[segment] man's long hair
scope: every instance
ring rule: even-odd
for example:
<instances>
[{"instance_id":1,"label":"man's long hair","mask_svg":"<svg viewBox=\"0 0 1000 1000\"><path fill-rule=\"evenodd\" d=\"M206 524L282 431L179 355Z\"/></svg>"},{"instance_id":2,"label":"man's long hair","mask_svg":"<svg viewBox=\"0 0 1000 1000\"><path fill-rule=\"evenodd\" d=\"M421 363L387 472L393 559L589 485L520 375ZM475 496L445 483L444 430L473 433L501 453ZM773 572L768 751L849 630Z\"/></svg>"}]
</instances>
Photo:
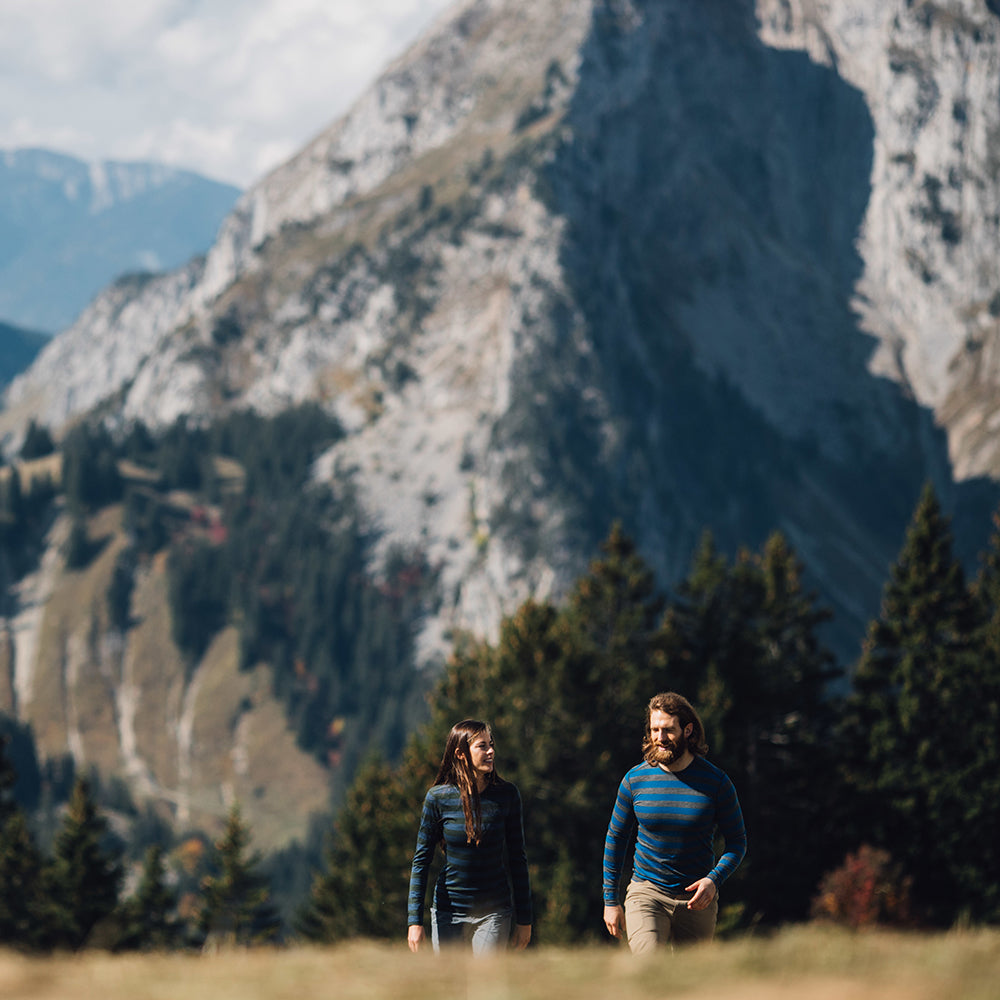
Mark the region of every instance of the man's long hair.
<instances>
[{"instance_id":1,"label":"man's long hair","mask_svg":"<svg viewBox=\"0 0 1000 1000\"><path fill-rule=\"evenodd\" d=\"M691 734L686 740L688 749L696 756L705 756L709 749L705 739L704 728L698 713L684 696L674 692L661 692L653 697L648 704L646 714L645 731L642 746L643 756L646 761L652 764L657 763L652 754L654 746L651 736L650 720L653 711L660 711L677 718L683 733L689 724L692 728Z\"/></svg>"},{"instance_id":2,"label":"man's long hair","mask_svg":"<svg viewBox=\"0 0 1000 1000\"><path fill-rule=\"evenodd\" d=\"M443 756L435 782L436 785L451 784L458 788L463 806L467 842L479 845L482 831L480 794L471 762L470 744L485 733L487 738L492 738L489 723L468 719L455 724L448 735ZM489 785L500 783L495 767L488 780Z\"/></svg>"}]
</instances>

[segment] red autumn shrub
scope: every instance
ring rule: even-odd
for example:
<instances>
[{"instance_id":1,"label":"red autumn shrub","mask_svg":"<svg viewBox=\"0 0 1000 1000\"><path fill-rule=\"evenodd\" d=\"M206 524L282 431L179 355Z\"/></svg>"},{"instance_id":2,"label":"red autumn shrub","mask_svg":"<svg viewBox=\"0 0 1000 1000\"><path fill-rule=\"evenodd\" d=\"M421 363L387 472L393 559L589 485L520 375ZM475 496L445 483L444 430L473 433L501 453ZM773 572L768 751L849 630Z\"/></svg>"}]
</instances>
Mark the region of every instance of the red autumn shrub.
<instances>
[{"instance_id":1,"label":"red autumn shrub","mask_svg":"<svg viewBox=\"0 0 1000 1000\"><path fill-rule=\"evenodd\" d=\"M889 852L863 844L856 853L848 854L840 867L824 875L811 905L811 914L814 919L829 921L855 929L878 925L903 927L911 923L909 894L911 879L903 876L900 867L892 862Z\"/></svg>"}]
</instances>

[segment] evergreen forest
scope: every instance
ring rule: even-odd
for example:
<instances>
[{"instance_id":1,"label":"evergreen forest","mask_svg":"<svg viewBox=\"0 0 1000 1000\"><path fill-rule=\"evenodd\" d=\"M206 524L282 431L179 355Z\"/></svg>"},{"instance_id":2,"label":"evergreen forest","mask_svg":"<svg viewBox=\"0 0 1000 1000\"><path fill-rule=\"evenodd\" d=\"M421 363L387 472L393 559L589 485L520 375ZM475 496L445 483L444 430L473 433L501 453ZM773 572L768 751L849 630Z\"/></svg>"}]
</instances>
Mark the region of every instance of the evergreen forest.
<instances>
[{"instance_id":1,"label":"evergreen forest","mask_svg":"<svg viewBox=\"0 0 1000 1000\"><path fill-rule=\"evenodd\" d=\"M40 427L28 434L32 458L61 451L62 480L21 486L15 467L0 479L0 596L32 564L59 504L76 523L105 503L123 503L130 541L107 596L113 619L127 629L131 574L142 559L166 550L175 642L194 662L222 624L238 624L243 665L265 662L302 746L348 777L336 815L297 856L265 858L252 850L252 833L235 805L221 840L168 830L151 818L132 826L143 835L125 843L104 816L128 792L96 775L75 775L69 762L36 761L29 730L0 718L0 941L29 950L180 948L298 938L322 943L360 936L404 940L409 869L423 797L433 779L447 732L461 718L482 718L493 726L499 773L520 789L535 907L535 940L547 944L603 941L600 883L604 835L619 780L639 760L647 701L658 690L683 692L702 714L712 760L731 775L742 803L750 843L747 858L721 891L720 934L809 920L935 928L1000 921L1000 518L972 575L956 557L951 525L931 485L919 497L856 662L843 669L822 641L830 616L804 582L805 568L785 537L774 533L758 551L720 552L707 532L684 578L663 591L623 525L615 523L587 569L560 603L529 600L503 621L496 642L456 635L448 662L429 688L413 668L412 631L434 600L434 574L418 550L393 553L379 578L370 575L371 545L346 482L332 488L310 485L310 465L341 431L319 407L307 407L270 419L238 413L206 429L179 423L157 435L137 425L122 436L81 424L56 445ZM83 527L71 532L64 557L70 565L93 558ZM329 718L352 718L353 743L329 726Z\"/></svg>"}]
</instances>

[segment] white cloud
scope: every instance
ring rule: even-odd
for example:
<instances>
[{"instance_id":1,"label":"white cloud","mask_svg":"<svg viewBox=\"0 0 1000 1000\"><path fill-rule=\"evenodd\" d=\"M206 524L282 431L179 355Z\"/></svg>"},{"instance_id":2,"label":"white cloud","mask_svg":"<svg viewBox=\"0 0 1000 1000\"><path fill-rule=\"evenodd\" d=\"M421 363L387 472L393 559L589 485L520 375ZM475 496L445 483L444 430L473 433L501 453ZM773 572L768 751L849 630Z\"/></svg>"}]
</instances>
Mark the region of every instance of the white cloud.
<instances>
[{"instance_id":1,"label":"white cloud","mask_svg":"<svg viewBox=\"0 0 1000 1000\"><path fill-rule=\"evenodd\" d=\"M290 155L345 110L377 73L451 0L87 0L0 0L0 148L43 146L90 159L154 159L186 167L245 186Z\"/></svg>"}]
</instances>

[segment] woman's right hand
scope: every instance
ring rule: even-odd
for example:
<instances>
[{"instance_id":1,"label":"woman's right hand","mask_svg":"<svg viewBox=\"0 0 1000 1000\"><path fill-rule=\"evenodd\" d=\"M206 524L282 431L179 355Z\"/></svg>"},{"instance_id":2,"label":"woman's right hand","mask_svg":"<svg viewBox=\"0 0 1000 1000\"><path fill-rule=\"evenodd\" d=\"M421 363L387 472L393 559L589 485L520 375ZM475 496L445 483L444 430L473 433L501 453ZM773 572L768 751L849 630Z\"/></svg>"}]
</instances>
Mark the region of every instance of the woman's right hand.
<instances>
[{"instance_id":1,"label":"woman's right hand","mask_svg":"<svg viewBox=\"0 0 1000 1000\"><path fill-rule=\"evenodd\" d=\"M408 945L411 952L415 953L417 952L424 937L424 930L423 926L418 924L408 926Z\"/></svg>"}]
</instances>

